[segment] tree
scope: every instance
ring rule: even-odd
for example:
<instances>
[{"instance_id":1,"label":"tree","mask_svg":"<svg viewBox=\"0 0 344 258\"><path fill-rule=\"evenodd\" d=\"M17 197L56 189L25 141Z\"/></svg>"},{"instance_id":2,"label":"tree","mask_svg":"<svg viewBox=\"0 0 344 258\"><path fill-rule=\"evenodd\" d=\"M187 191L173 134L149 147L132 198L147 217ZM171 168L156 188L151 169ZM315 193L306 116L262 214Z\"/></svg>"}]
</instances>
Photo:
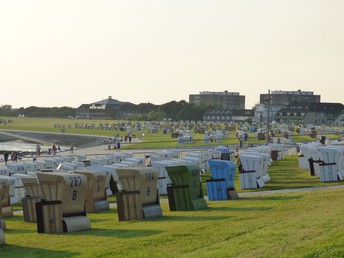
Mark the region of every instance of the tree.
<instances>
[{"instance_id":1,"label":"tree","mask_svg":"<svg viewBox=\"0 0 344 258\"><path fill-rule=\"evenodd\" d=\"M6 105L1 105L1 108L9 110L11 110L12 106L8 104L4 104Z\"/></svg>"}]
</instances>

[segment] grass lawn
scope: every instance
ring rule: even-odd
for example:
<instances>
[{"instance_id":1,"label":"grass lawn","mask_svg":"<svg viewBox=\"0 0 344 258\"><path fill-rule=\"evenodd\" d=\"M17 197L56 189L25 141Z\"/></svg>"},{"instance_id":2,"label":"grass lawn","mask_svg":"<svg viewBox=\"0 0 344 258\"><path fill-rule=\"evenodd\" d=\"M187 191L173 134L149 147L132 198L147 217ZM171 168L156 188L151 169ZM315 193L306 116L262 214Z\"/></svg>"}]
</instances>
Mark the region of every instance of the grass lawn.
<instances>
[{"instance_id":1,"label":"grass lawn","mask_svg":"<svg viewBox=\"0 0 344 258\"><path fill-rule=\"evenodd\" d=\"M97 125L102 124L116 124L127 123L127 121L101 120L65 119L49 118L8 117L12 122L5 125L0 123L0 129L9 130L16 130L42 132L61 133L61 129L56 125L65 125L66 128L64 134L78 134L93 135L111 137L118 133L121 137L125 136L127 132L118 130L88 129L75 128L75 124L93 124ZM204 134L195 133L191 130L194 139L193 143L185 144L177 144L177 138L172 138L171 134L163 134L161 131L157 133L149 133L147 127L144 131L145 135L141 143L127 145L122 147L124 149L151 149L187 147L206 146L231 145L239 144L235 136L235 131L230 131L229 137L225 138L220 142L216 142L204 143ZM254 135L254 133L249 133L249 139L243 144L264 144L266 140L258 140ZM303 135L294 134L292 141L295 142L301 142L315 140L310 137ZM331 139L338 139L337 135L333 134L331 135L326 135ZM138 137L141 137L141 132L131 132ZM53 143L46 143L49 146ZM282 137L282 135L277 135L277 137ZM136 123L132 121L132 125ZM147 125L150 122L146 122Z\"/></svg>"},{"instance_id":2,"label":"grass lawn","mask_svg":"<svg viewBox=\"0 0 344 258\"><path fill-rule=\"evenodd\" d=\"M123 222L118 222L116 209L95 214L88 214L92 224L92 230L74 233L56 234L37 234L35 223L23 222L23 217L18 215L6 219L7 229L5 233L7 245L0 247L0 257L344 257L344 219L342 215L342 200L344 196L343 189L299 193L271 195L272 196L242 198L234 201L208 201L209 208L201 211L175 212L170 212L166 202L162 202L163 218L154 220Z\"/></svg>"},{"instance_id":3,"label":"grass lawn","mask_svg":"<svg viewBox=\"0 0 344 258\"><path fill-rule=\"evenodd\" d=\"M0 247L0 257L344 257L344 221L342 201L344 197L343 189L324 190L247 197L229 201L208 201L208 208L204 210L182 212L170 211L166 198L161 198L161 204L163 211L163 217L158 219L141 221L119 222L116 209L112 207L109 211L88 214L92 224L92 229L87 231L59 234L38 234L35 223L24 222L21 214L6 219L7 228L5 231L6 245ZM263 188L257 191L301 187L307 187L325 185L336 185L342 183L320 183L319 178L310 176L309 172L298 168L296 156L287 156L285 160L275 161L268 171L272 180ZM236 188L240 193L250 190L240 190L238 178L236 178ZM109 201L115 201L112 196ZM208 176L204 175L203 180Z\"/></svg>"},{"instance_id":4,"label":"grass lawn","mask_svg":"<svg viewBox=\"0 0 344 258\"><path fill-rule=\"evenodd\" d=\"M13 217L5 218L7 228L5 231L6 245L0 246L0 257L136 257L289 257L344 257L344 224L343 207L344 189L325 189L327 190L308 191L280 194L257 195L228 201L208 201L208 208L203 210L182 212L170 211L166 197L161 197L161 204L163 211L163 218L141 221L119 222L116 208L112 208L108 211L88 214L92 224L92 230L62 234L38 234L36 223L24 222L21 213L16 213ZM241 190L238 173L234 184L239 193L333 185L340 185L344 182L320 183L319 177L311 176L309 172L298 168L298 156L286 156L285 160L275 161L269 169L271 180L263 189ZM8 123L4 129L53 132L60 132L53 125L58 122L67 124L68 120L53 121L48 119L14 118L12 123ZM167 148L164 141L171 142L171 147L176 147L176 139L171 139L171 135L158 134L146 134L142 144L133 145L133 148ZM113 135L114 131L92 130L92 133L100 135ZM90 134L90 130L81 131L75 128L65 133L81 133ZM235 139L225 139L223 144L235 143ZM208 172L201 176L203 182L210 176ZM196 135L199 142L203 141L203 135ZM115 202L115 197L109 197L110 202ZM15 210L20 209L20 205L14 205ZM204 194L207 188L203 183Z\"/></svg>"}]
</instances>

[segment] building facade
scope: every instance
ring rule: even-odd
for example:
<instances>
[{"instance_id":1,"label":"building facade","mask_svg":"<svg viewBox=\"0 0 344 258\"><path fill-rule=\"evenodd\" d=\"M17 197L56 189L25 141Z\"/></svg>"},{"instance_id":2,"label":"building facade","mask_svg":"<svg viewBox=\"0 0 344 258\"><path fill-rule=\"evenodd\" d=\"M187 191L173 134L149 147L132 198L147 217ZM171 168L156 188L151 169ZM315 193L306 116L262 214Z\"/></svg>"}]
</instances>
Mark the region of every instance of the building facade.
<instances>
[{"instance_id":1,"label":"building facade","mask_svg":"<svg viewBox=\"0 0 344 258\"><path fill-rule=\"evenodd\" d=\"M277 112L291 103L295 102L316 103L320 103L320 99L321 99L320 95L314 95L314 93L310 91L300 91L302 90L294 91L288 91L276 90L278 91L273 91L269 94L260 94L260 104L265 105L266 111L261 113L260 121L266 122L269 114L269 121L273 121L275 116Z\"/></svg>"},{"instance_id":2,"label":"building facade","mask_svg":"<svg viewBox=\"0 0 344 258\"><path fill-rule=\"evenodd\" d=\"M238 94L240 93L234 92L230 92L226 91L222 92L214 92L204 91L197 94L190 94L189 97L189 103L190 103L198 105L209 105L211 104L216 105L222 108L223 109L228 109L232 110L237 109L245 109L245 96Z\"/></svg>"},{"instance_id":3,"label":"building facade","mask_svg":"<svg viewBox=\"0 0 344 258\"><path fill-rule=\"evenodd\" d=\"M338 119L342 114L344 110L343 104L339 103L321 103L307 102L293 102L279 110L275 116L275 119L277 122L291 124L303 124L326 125L334 125Z\"/></svg>"},{"instance_id":4,"label":"building facade","mask_svg":"<svg viewBox=\"0 0 344 258\"><path fill-rule=\"evenodd\" d=\"M119 112L121 107L124 103L114 99L110 96L108 98L100 101L89 104L83 104L77 108L76 112L76 116L80 118L95 119L119 119Z\"/></svg>"},{"instance_id":5,"label":"building facade","mask_svg":"<svg viewBox=\"0 0 344 258\"><path fill-rule=\"evenodd\" d=\"M233 110L224 109L222 110L211 110L206 112L203 116L203 121L208 122L224 122L222 123L229 122L243 122L248 120L252 120L254 116L254 111L252 110L243 109L237 110L239 109Z\"/></svg>"},{"instance_id":6,"label":"building facade","mask_svg":"<svg viewBox=\"0 0 344 258\"><path fill-rule=\"evenodd\" d=\"M277 91L271 91L270 96L270 104L273 106L277 105L278 106L285 106L293 102L311 102L320 103L320 99L321 99L320 95L314 95L314 93L310 91L300 91L302 90L294 91L285 91L279 90ZM269 94L260 94L260 103L265 104L269 97Z\"/></svg>"}]
</instances>

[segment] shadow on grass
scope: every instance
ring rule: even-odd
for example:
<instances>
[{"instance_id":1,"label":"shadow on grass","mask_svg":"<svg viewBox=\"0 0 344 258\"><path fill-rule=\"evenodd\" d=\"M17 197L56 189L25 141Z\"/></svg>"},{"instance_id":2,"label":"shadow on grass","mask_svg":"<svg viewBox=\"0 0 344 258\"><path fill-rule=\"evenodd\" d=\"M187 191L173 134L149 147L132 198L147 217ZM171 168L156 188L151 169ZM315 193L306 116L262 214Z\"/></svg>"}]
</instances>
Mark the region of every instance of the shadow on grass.
<instances>
[{"instance_id":1,"label":"shadow on grass","mask_svg":"<svg viewBox=\"0 0 344 258\"><path fill-rule=\"evenodd\" d=\"M192 216L164 216L165 220L178 221L213 221L224 220L230 218L227 216L194 216L190 215ZM208 209L206 210L201 210L204 211L208 211Z\"/></svg>"},{"instance_id":2,"label":"shadow on grass","mask_svg":"<svg viewBox=\"0 0 344 258\"><path fill-rule=\"evenodd\" d=\"M111 214L117 212L117 208L110 207L108 210L105 210L93 212L89 212L86 214Z\"/></svg>"},{"instance_id":3,"label":"shadow on grass","mask_svg":"<svg viewBox=\"0 0 344 258\"><path fill-rule=\"evenodd\" d=\"M92 230L83 231L78 234L83 235L88 235L104 237L119 238L137 238L146 237L163 233L165 231L159 230L134 230L114 229L94 228L90 229ZM65 235L68 236L68 234Z\"/></svg>"},{"instance_id":4,"label":"shadow on grass","mask_svg":"<svg viewBox=\"0 0 344 258\"><path fill-rule=\"evenodd\" d=\"M25 252L25 257L64 257L62 258L69 257L74 257L81 254L80 253L63 251L60 251L45 249L38 248L24 247L16 245L7 244L3 246L1 246L0 253L0 257L21 257Z\"/></svg>"},{"instance_id":5,"label":"shadow on grass","mask_svg":"<svg viewBox=\"0 0 344 258\"><path fill-rule=\"evenodd\" d=\"M2 217L6 220L17 221L22 222L24 221L23 216L24 215L19 214L21 215L16 214L15 215L6 217Z\"/></svg>"},{"instance_id":6,"label":"shadow on grass","mask_svg":"<svg viewBox=\"0 0 344 258\"><path fill-rule=\"evenodd\" d=\"M243 200L256 201L260 201L264 200L273 201L288 201L293 200L300 199L303 197L301 196L271 196L267 197L263 196L256 196L253 198L245 197L239 198Z\"/></svg>"},{"instance_id":7,"label":"shadow on grass","mask_svg":"<svg viewBox=\"0 0 344 258\"><path fill-rule=\"evenodd\" d=\"M212 207L209 209L205 210L205 212L222 211L265 211L273 209L272 207ZM227 216L226 218L228 218Z\"/></svg>"},{"instance_id":8,"label":"shadow on grass","mask_svg":"<svg viewBox=\"0 0 344 258\"><path fill-rule=\"evenodd\" d=\"M11 229L6 229L5 232L7 234L33 234L31 233L36 232L36 228L35 226L34 230L26 229L28 230L22 229L13 229L15 230Z\"/></svg>"},{"instance_id":9,"label":"shadow on grass","mask_svg":"<svg viewBox=\"0 0 344 258\"><path fill-rule=\"evenodd\" d=\"M90 218L91 224L92 226L92 222L93 223L108 222L109 220L110 219L104 218L105 219L99 218ZM114 216L114 220L117 220L117 214L115 218Z\"/></svg>"}]
</instances>

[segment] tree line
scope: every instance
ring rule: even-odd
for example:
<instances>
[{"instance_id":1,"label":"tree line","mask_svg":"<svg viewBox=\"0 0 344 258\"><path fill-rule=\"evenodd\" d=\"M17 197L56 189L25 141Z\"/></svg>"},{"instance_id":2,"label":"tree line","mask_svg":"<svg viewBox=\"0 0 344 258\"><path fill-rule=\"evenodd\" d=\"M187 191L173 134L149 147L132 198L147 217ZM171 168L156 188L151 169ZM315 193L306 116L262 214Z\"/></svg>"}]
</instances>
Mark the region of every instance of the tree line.
<instances>
[{"instance_id":1,"label":"tree line","mask_svg":"<svg viewBox=\"0 0 344 258\"><path fill-rule=\"evenodd\" d=\"M160 105L155 105L151 103L142 103L137 105L130 103L123 104L120 108L125 115L124 115L123 119L140 121L160 121L164 119L169 119L173 121L186 120L203 121L203 115L207 110L219 108L219 106L213 105L197 105L189 103L184 100L181 101L173 101ZM14 110L11 105L0 105L0 116L15 117L20 116L50 118L60 118L75 117L76 112L76 108L68 107L41 107L31 106L26 108L22 107Z\"/></svg>"}]
</instances>

